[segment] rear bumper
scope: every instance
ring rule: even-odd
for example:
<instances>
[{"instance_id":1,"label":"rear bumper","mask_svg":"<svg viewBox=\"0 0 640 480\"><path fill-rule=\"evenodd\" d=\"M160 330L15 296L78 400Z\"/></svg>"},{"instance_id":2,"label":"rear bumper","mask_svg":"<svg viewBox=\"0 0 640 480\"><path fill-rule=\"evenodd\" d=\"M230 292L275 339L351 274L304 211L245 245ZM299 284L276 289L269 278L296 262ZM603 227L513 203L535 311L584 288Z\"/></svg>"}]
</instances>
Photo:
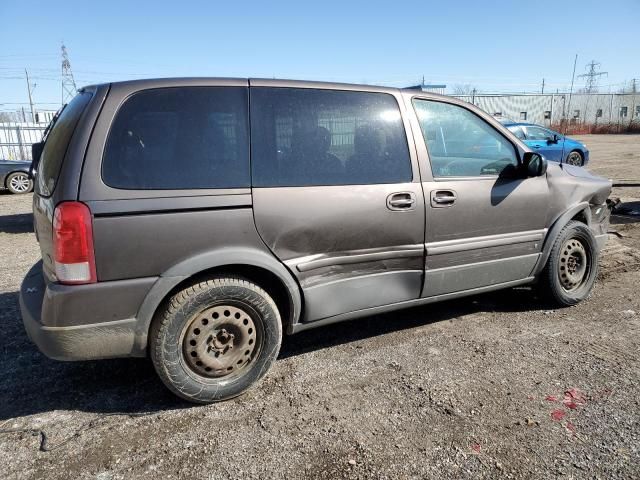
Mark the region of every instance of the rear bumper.
<instances>
[{"instance_id":1,"label":"rear bumper","mask_svg":"<svg viewBox=\"0 0 640 480\"><path fill-rule=\"evenodd\" d=\"M156 279L127 280L116 282L108 282L77 286L66 286L46 283L42 274L42 265L39 261L31 269L23 281L20 292L20 305L24 327L29 337L46 356L58 360L81 360L137 356L144 356L145 352L136 340L140 333L135 315L146 294ZM130 315L121 315L134 312Z\"/></svg>"}]
</instances>

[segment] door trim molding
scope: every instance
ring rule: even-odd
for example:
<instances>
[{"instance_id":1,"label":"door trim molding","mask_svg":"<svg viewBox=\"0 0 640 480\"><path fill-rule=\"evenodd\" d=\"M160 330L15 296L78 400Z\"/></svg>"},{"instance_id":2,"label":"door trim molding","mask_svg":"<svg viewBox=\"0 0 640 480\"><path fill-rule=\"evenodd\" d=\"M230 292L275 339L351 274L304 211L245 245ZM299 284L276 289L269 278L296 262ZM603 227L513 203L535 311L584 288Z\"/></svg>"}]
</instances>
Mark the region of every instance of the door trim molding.
<instances>
[{"instance_id":1,"label":"door trim molding","mask_svg":"<svg viewBox=\"0 0 640 480\"><path fill-rule=\"evenodd\" d=\"M284 263L291 267L295 266L299 272L304 272L329 266L352 264L386 260L390 259L419 257L424 255L424 246L420 244L415 245L406 245L383 251L379 249L363 250L359 250L344 255L327 257L328 256L321 256L305 257L289 260Z\"/></svg>"},{"instance_id":2,"label":"door trim molding","mask_svg":"<svg viewBox=\"0 0 640 480\"><path fill-rule=\"evenodd\" d=\"M427 256L459 252L484 248L539 241L543 240L548 229L541 230L535 230L485 236L458 239L427 243L425 245Z\"/></svg>"}]
</instances>

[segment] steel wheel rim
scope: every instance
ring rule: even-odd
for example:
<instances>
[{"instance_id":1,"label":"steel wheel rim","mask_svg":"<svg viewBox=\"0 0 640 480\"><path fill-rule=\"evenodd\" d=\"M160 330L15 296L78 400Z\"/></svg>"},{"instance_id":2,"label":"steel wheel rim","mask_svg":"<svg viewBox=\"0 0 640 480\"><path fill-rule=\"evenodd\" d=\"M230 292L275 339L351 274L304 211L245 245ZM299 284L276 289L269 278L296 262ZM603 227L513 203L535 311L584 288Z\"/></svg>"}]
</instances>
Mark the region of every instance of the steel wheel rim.
<instances>
[{"instance_id":1,"label":"steel wheel rim","mask_svg":"<svg viewBox=\"0 0 640 480\"><path fill-rule=\"evenodd\" d=\"M13 176L10 180L10 185L14 191L22 193L29 191L30 180L26 174L19 174Z\"/></svg>"},{"instance_id":2,"label":"steel wheel rim","mask_svg":"<svg viewBox=\"0 0 640 480\"><path fill-rule=\"evenodd\" d=\"M567 163L571 165L577 166L581 166L582 161L580 155L576 152L572 152L569 156L567 160Z\"/></svg>"},{"instance_id":3,"label":"steel wheel rim","mask_svg":"<svg viewBox=\"0 0 640 480\"><path fill-rule=\"evenodd\" d=\"M197 314L186 324L182 334L182 348L183 358L188 368L198 376L213 379L221 379L241 375L254 360L259 353L260 345L256 324L249 310L238 305L220 304L205 309Z\"/></svg>"},{"instance_id":4,"label":"steel wheel rim","mask_svg":"<svg viewBox=\"0 0 640 480\"><path fill-rule=\"evenodd\" d=\"M575 291L583 285L588 276L590 268L590 257L587 250L582 242L576 238L570 238L564 244L561 250L559 261L559 269L558 274L561 285L564 290L568 292Z\"/></svg>"}]
</instances>

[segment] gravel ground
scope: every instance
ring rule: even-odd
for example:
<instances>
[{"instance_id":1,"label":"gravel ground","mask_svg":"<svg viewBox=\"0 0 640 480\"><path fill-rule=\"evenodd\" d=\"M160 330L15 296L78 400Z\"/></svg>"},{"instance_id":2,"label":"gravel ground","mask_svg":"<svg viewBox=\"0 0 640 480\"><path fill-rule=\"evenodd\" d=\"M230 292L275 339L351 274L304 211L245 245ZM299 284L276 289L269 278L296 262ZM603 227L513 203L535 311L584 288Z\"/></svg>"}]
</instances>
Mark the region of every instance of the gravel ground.
<instances>
[{"instance_id":1,"label":"gravel ground","mask_svg":"<svg viewBox=\"0 0 640 480\"><path fill-rule=\"evenodd\" d=\"M602 259L600 278L592 297L574 308L546 310L523 288L376 316L286 337L279 360L261 385L240 398L216 405L195 407L180 402L165 390L147 360L119 360L65 364L47 359L28 341L21 324L17 296L21 278L40 254L31 230L30 196L0 195L0 429L31 429L27 431L0 434L0 478L184 478L549 478L562 475L571 478L640 478L640 362L638 357L640 325L640 222L630 217L613 217L611 238ZM592 151L591 171L616 179L640 182L640 136L582 136ZM623 186L613 192L629 206L640 200L640 188Z\"/></svg>"}]
</instances>

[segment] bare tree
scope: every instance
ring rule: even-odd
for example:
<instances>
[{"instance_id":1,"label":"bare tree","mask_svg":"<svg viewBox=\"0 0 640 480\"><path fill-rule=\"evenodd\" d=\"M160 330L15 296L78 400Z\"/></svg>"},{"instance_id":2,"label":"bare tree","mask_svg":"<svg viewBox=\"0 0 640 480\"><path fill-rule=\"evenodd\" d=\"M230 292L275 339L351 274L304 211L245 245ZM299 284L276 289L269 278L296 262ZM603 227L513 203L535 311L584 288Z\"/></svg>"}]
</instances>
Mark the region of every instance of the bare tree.
<instances>
[{"instance_id":1,"label":"bare tree","mask_svg":"<svg viewBox=\"0 0 640 480\"><path fill-rule=\"evenodd\" d=\"M17 116L14 112L0 112L0 123L7 122L14 122L18 121Z\"/></svg>"},{"instance_id":2,"label":"bare tree","mask_svg":"<svg viewBox=\"0 0 640 480\"><path fill-rule=\"evenodd\" d=\"M456 95L470 95L474 93L474 91L477 91L476 87L470 84L457 84L453 86L453 93Z\"/></svg>"}]
</instances>

